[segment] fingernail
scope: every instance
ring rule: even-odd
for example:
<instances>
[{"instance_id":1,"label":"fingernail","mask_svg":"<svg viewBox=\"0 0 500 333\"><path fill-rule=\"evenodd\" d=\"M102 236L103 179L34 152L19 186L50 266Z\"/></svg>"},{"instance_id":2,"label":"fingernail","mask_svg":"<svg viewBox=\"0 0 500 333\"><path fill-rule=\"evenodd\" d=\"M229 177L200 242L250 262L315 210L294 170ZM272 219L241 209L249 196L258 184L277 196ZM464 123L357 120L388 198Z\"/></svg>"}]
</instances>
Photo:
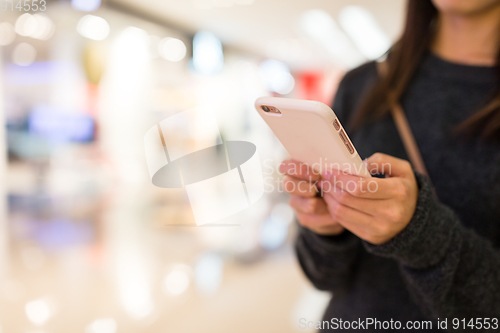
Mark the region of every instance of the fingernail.
<instances>
[{"instance_id":1,"label":"fingernail","mask_svg":"<svg viewBox=\"0 0 500 333\"><path fill-rule=\"evenodd\" d=\"M319 180L321 181L317 181L316 184L317 188L321 188L323 181Z\"/></svg>"},{"instance_id":2,"label":"fingernail","mask_svg":"<svg viewBox=\"0 0 500 333\"><path fill-rule=\"evenodd\" d=\"M323 178L327 180L329 180L331 177L331 172L327 171L326 170L323 174Z\"/></svg>"}]
</instances>

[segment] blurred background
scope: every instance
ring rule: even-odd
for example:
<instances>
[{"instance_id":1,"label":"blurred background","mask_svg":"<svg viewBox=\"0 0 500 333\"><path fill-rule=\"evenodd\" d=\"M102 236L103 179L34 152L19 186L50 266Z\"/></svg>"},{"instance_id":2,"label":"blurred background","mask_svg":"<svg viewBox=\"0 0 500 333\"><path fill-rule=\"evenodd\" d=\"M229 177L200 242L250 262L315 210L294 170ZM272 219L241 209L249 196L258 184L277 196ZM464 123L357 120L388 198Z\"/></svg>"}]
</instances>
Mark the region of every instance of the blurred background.
<instances>
[{"instance_id":1,"label":"blurred background","mask_svg":"<svg viewBox=\"0 0 500 333\"><path fill-rule=\"evenodd\" d=\"M314 290L300 270L292 250L295 228L287 197L278 190L280 177L274 169L287 154L252 107L256 97L268 95L317 100L330 104L344 72L382 55L401 32L405 2L398 0L111 0L35 1L1 0L0 11L0 332L15 333L215 332L306 332L299 329L299 318L319 320L330 295ZM184 189L162 189L151 185L142 141L147 129L173 114L198 106L208 107L215 116L223 140L248 140L257 146L266 182L265 194L255 205L212 226L197 227Z\"/></svg>"}]
</instances>

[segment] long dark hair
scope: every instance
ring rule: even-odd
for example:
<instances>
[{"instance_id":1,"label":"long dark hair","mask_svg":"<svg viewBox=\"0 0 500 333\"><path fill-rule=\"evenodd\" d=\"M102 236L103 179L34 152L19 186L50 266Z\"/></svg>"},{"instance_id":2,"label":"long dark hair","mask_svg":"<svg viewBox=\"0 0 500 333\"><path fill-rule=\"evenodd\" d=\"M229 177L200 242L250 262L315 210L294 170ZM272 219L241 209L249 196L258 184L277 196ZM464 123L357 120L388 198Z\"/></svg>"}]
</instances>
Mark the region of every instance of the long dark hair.
<instances>
[{"instance_id":1,"label":"long dark hair","mask_svg":"<svg viewBox=\"0 0 500 333\"><path fill-rule=\"evenodd\" d=\"M404 93L429 47L435 34L435 28L438 11L430 0L409 0L407 6L406 25L402 36L388 52L388 73L378 81L368 93L362 102L353 119L351 127L355 129L367 120L379 117L388 113L391 105L394 101L399 101ZM484 139L500 140L500 49L497 54L495 67L497 72L499 85L495 94L490 102L456 127L456 132L471 135L477 135Z\"/></svg>"}]
</instances>

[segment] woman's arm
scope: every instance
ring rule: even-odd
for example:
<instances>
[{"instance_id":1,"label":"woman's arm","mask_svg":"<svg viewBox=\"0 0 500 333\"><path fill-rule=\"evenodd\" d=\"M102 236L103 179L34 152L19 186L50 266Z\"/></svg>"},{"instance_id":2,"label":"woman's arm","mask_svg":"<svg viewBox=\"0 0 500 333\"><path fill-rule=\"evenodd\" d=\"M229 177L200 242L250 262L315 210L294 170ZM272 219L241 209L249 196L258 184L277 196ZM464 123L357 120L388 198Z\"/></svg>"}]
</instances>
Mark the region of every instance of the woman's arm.
<instances>
[{"instance_id":1,"label":"woman's arm","mask_svg":"<svg viewBox=\"0 0 500 333\"><path fill-rule=\"evenodd\" d=\"M299 262L305 274L317 289L337 292L348 287L351 280L357 258L364 250L360 239L351 233L346 231L336 236L321 236L299 225L299 234L296 243L296 251Z\"/></svg>"},{"instance_id":2,"label":"woman's arm","mask_svg":"<svg viewBox=\"0 0 500 333\"><path fill-rule=\"evenodd\" d=\"M397 260L408 283L410 290L420 303L436 317L445 318L497 318L500 322L500 250L494 247L490 242L464 227L455 213L437 200L429 182L424 176L417 175L419 194L416 209L412 219L405 229L385 244L377 245L364 242L366 249L373 254ZM499 321L496 329L500 329ZM466 330L472 328L465 326ZM448 325L452 325L449 320Z\"/></svg>"},{"instance_id":3,"label":"woman's arm","mask_svg":"<svg viewBox=\"0 0 500 333\"><path fill-rule=\"evenodd\" d=\"M408 162L383 154L375 154L367 160L371 170L376 167L388 176L382 179L372 178L369 183L359 177L334 172L330 175L326 175L322 185L329 211L341 225L364 240L364 246L370 253L393 259L398 262L407 281L408 288L418 302L434 316L441 318L496 318L500 321L500 250L494 247L490 242L464 227L457 215L450 209L438 201L428 181L422 176L414 174Z\"/></svg>"}]
</instances>

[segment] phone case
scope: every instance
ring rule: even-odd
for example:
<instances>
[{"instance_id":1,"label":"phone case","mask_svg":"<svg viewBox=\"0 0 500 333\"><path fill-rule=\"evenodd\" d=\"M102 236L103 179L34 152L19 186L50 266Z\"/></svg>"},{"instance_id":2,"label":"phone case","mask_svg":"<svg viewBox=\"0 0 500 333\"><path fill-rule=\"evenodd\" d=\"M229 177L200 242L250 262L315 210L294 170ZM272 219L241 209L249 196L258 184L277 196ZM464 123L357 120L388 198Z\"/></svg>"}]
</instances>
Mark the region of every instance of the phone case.
<instances>
[{"instance_id":1,"label":"phone case","mask_svg":"<svg viewBox=\"0 0 500 333\"><path fill-rule=\"evenodd\" d=\"M333 168L364 177L371 177L353 145L332 109L320 102L315 101L270 97L261 97L256 100L255 105L256 109L278 138L293 159L306 163L319 173ZM281 113L265 112L261 106L275 107Z\"/></svg>"}]
</instances>

